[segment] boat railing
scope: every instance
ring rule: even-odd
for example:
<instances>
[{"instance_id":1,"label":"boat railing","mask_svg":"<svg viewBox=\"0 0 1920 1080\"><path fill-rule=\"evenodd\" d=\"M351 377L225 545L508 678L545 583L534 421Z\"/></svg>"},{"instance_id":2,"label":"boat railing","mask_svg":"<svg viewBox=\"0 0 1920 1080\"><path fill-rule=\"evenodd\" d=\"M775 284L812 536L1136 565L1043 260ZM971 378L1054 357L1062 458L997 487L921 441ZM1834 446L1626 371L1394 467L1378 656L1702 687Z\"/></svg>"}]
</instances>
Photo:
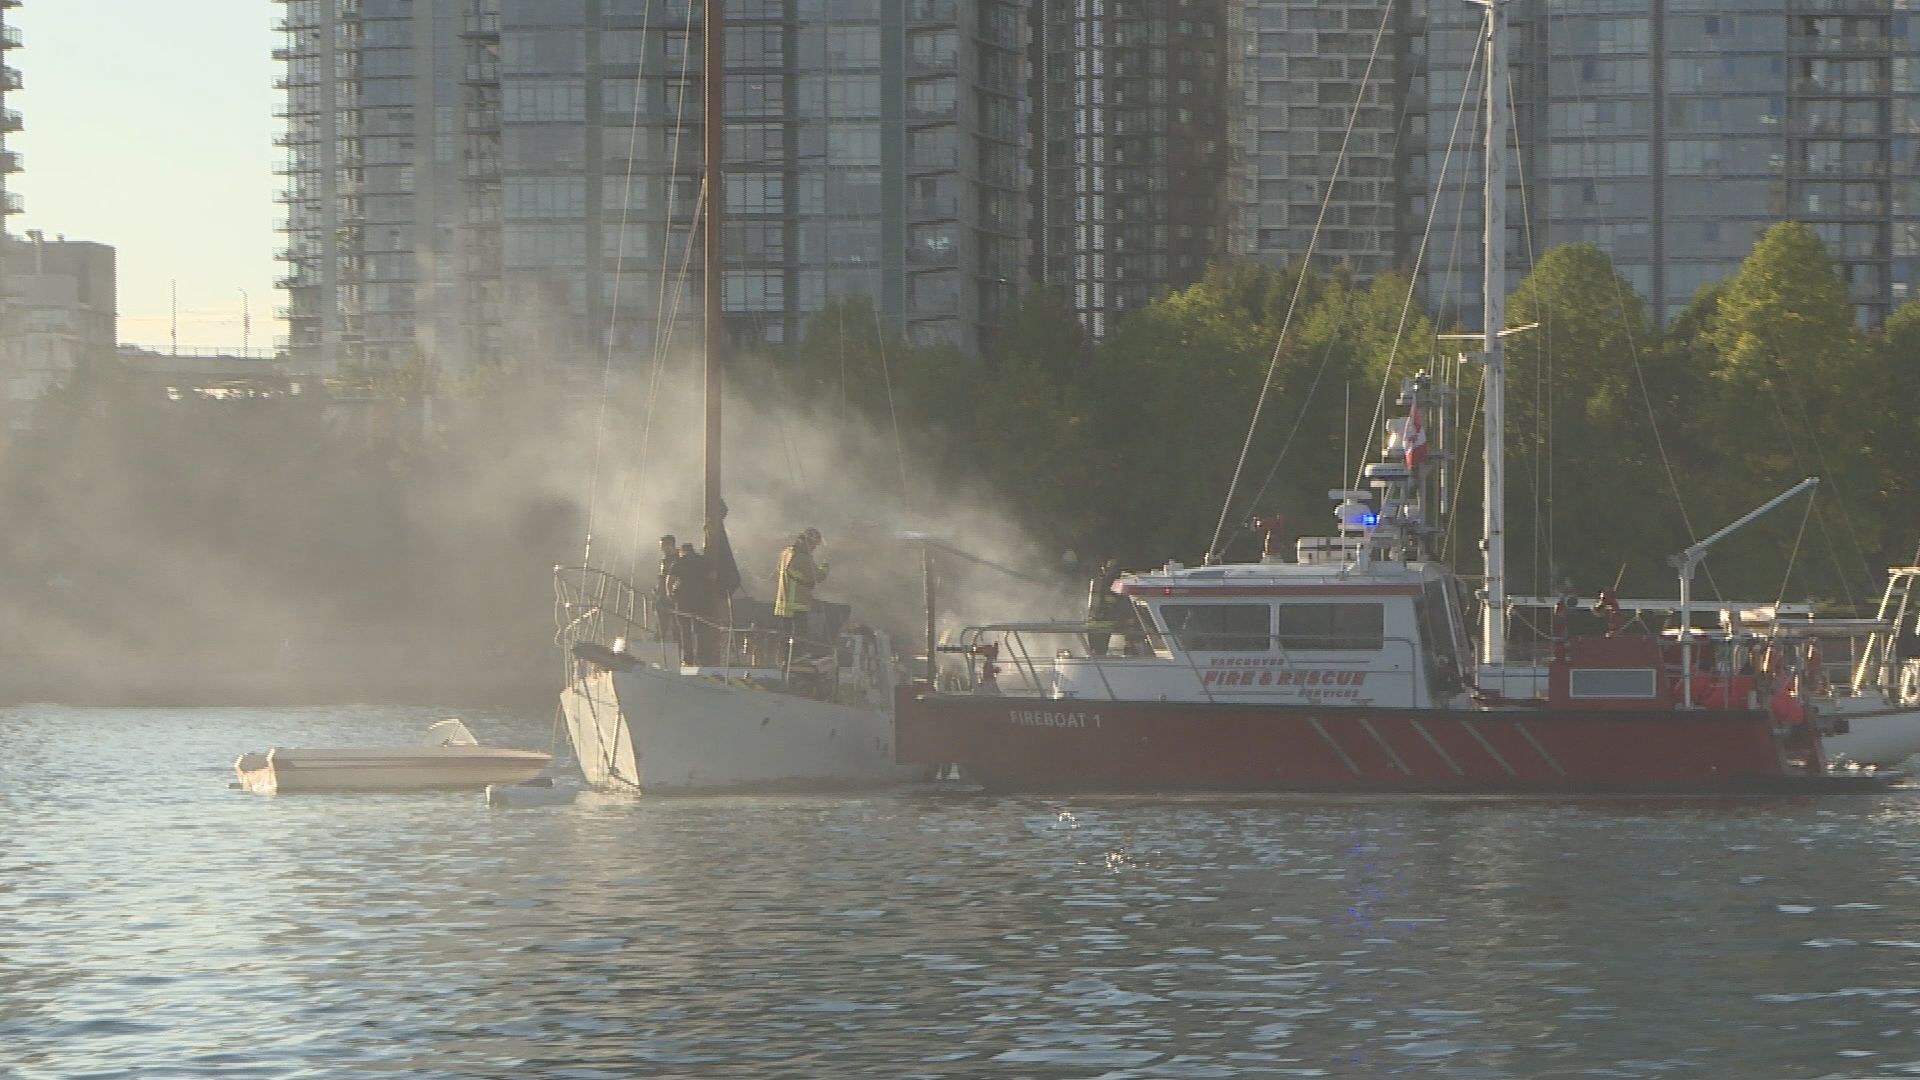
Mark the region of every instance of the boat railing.
<instances>
[{"instance_id":1,"label":"boat railing","mask_svg":"<svg viewBox=\"0 0 1920 1080\"><path fill-rule=\"evenodd\" d=\"M658 634L660 630L652 601L623 578L603 569L585 566L554 568L556 644L566 651L578 642L591 642L612 647L619 640L630 641L642 636Z\"/></svg>"},{"instance_id":2,"label":"boat railing","mask_svg":"<svg viewBox=\"0 0 1920 1080\"><path fill-rule=\"evenodd\" d=\"M833 641L786 633L756 624L741 626L729 620L682 612L677 615L684 663L695 667L717 669L723 678L741 678L767 688L828 700L840 700L845 693L891 695L892 679L884 670L891 662L883 635L856 629L845 630ZM755 679L754 672L778 672L779 681L777 688ZM688 651L689 632L704 649L700 656Z\"/></svg>"}]
</instances>

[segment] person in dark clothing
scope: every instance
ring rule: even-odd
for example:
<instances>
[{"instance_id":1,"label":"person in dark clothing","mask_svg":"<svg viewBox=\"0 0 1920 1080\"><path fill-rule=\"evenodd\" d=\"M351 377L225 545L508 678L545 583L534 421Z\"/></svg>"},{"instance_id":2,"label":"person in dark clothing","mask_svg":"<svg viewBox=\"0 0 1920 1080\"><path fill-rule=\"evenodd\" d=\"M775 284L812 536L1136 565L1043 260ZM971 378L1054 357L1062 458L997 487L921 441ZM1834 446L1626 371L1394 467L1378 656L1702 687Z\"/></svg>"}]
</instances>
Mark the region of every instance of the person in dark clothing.
<instances>
[{"instance_id":1,"label":"person in dark clothing","mask_svg":"<svg viewBox=\"0 0 1920 1080\"><path fill-rule=\"evenodd\" d=\"M672 533L659 537L660 561L653 599L656 624L655 628L662 641L673 641L678 639L678 623L672 602L669 579L672 568L679 555L679 547Z\"/></svg>"},{"instance_id":2,"label":"person in dark clothing","mask_svg":"<svg viewBox=\"0 0 1920 1080\"><path fill-rule=\"evenodd\" d=\"M1113 633L1120 630L1126 610L1125 601L1111 590L1119 571L1117 560L1110 558L1105 560L1089 583L1086 621L1088 654L1092 656L1104 656L1108 653Z\"/></svg>"},{"instance_id":3,"label":"person in dark clothing","mask_svg":"<svg viewBox=\"0 0 1920 1080\"><path fill-rule=\"evenodd\" d=\"M708 623L712 602L712 574L707 559L695 550L691 543L681 544L677 557L667 575L668 589L679 623L683 657L686 662L698 665L712 662L711 653L713 629Z\"/></svg>"}]
</instances>

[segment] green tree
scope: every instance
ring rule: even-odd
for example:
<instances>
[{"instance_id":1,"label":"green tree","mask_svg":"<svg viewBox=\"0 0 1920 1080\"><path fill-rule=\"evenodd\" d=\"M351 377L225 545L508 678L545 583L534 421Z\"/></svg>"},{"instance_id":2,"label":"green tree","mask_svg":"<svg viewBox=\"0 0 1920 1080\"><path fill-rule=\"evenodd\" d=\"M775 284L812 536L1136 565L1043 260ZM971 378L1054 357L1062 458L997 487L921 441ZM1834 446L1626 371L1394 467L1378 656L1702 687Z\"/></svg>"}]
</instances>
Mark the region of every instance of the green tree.
<instances>
[{"instance_id":1,"label":"green tree","mask_svg":"<svg viewBox=\"0 0 1920 1080\"><path fill-rule=\"evenodd\" d=\"M1879 549L1879 520L1866 498L1876 487L1873 457L1858 435L1862 404L1880 391L1869 382L1869 353L1854 326L1854 308L1817 234L1803 223L1785 222L1768 229L1737 273L1725 282L1704 339L1714 351L1713 390L1704 409L1713 427L1712 483L1702 483L1693 495L1714 512L1702 529L1711 529L1807 475L1821 476L1815 525L1808 537L1820 547L1801 551L1803 573L1791 587L1837 597L1875 586L1879 571L1868 562ZM1715 553L1722 587L1766 594L1779 589L1786 572L1784 552L1792 551L1800 530L1800 514L1773 514Z\"/></svg>"},{"instance_id":2,"label":"green tree","mask_svg":"<svg viewBox=\"0 0 1920 1080\"><path fill-rule=\"evenodd\" d=\"M1661 461L1659 438L1666 417L1649 409L1645 370L1658 366L1659 354L1643 301L1602 251L1590 244L1568 244L1550 250L1516 288L1508 313L1511 325L1539 324L1507 337L1508 553L1509 587L1516 592L1551 595L1568 581L1584 593L1630 581L1636 589L1652 587L1667 574L1662 556L1685 546L1680 502Z\"/></svg>"}]
</instances>

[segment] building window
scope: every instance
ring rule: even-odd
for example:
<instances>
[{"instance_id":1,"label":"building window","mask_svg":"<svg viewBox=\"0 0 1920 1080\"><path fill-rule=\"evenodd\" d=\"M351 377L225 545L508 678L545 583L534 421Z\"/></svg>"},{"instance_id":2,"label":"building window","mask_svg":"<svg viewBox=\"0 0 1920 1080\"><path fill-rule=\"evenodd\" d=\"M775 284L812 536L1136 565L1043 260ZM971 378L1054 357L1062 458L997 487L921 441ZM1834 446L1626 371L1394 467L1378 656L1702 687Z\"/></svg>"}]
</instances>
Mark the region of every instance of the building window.
<instances>
[{"instance_id":1,"label":"building window","mask_svg":"<svg viewBox=\"0 0 1920 1080\"><path fill-rule=\"evenodd\" d=\"M728 312L764 312L783 311L785 306L784 274L780 271L739 270L723 272L723 309Z\"/></svg>"},{"instance_id":2,"label":"building window","mask_svg":"<svg viewBox=\"0 0 1920 1080\"><path fill-rule=\"evenodd\" d=\"M580 79L515 79L506 81L503 87L502 119L509 122L566 121L580 121L585 119L585 87Z\"/></svg>"},{"instance_id":3,"label":"building window","mask_svg":"<svg viewBox=\"0 0 1920 1080\"><path fill-rule=\"evenodd\" d=\"M577 30L522 30L503 36L502 47L503 71L510 74L565 73L582 71L584 63L584 32Z\"/></svg>"},{"instance_id":4,"label":"building window","mask_svg":"<svg viewBox=\"0 0 1920 1080\"><path fill-rule=\"evenodd\" d=\"M757 76L729 76L726 81L727 112L731 116L781 116L785 110L785 83L779 77Z\"/></svg>"},{"instance_id":5,"label":"building window","mask_svg":"<svg viewBox=\"0 0 1920 1080\"><path fill-rule=\"evenodd\" d=\"M505 213L508 218L549 217L581 217L585 209L585 181L582 177L529 176L507 177L502 184Z\"/></svg>"},{"instance_id":6,"label":"building window","mask_svg":"<svg viewBox=\"0 0 1920 1080\"><path fill-rule=\"evenodd\" d=\"M746 173L724 176L726 192L724 207L727 213L782 214L785 207L783 178L778 173Z\"/></svg>"},{"instance_id":7,"label":"building window","mask_svg":"<svg viewBox=\"0 0 1920 1080\"><path fill-rule=\"evenodd\" d=\"M726 28L724 47L726 65L731 68L784 68L784 35L779 26L731 26Z\"/></svg>"}]
</instances>

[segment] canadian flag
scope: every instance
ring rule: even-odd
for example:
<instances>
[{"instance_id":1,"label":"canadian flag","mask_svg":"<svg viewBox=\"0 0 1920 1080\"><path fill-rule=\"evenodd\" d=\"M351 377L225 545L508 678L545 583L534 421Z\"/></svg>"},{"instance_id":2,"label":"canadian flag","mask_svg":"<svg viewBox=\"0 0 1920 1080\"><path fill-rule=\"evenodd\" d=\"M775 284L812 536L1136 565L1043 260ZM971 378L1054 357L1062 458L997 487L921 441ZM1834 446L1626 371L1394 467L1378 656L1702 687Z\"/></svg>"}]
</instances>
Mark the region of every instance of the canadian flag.
<instances>
[{"instance_id":1,"label":"canadian flag","mask_svg":"<svg viewBox=\"0 0 1920 1080\"><path fill-rule=\"evenodd\" d=\"M1417 400L1412 407L1404 429L1405 463L1410 468L1417 468L1427 455L1427 439L1420 406Z\"/></svg>"}]
</instances>

